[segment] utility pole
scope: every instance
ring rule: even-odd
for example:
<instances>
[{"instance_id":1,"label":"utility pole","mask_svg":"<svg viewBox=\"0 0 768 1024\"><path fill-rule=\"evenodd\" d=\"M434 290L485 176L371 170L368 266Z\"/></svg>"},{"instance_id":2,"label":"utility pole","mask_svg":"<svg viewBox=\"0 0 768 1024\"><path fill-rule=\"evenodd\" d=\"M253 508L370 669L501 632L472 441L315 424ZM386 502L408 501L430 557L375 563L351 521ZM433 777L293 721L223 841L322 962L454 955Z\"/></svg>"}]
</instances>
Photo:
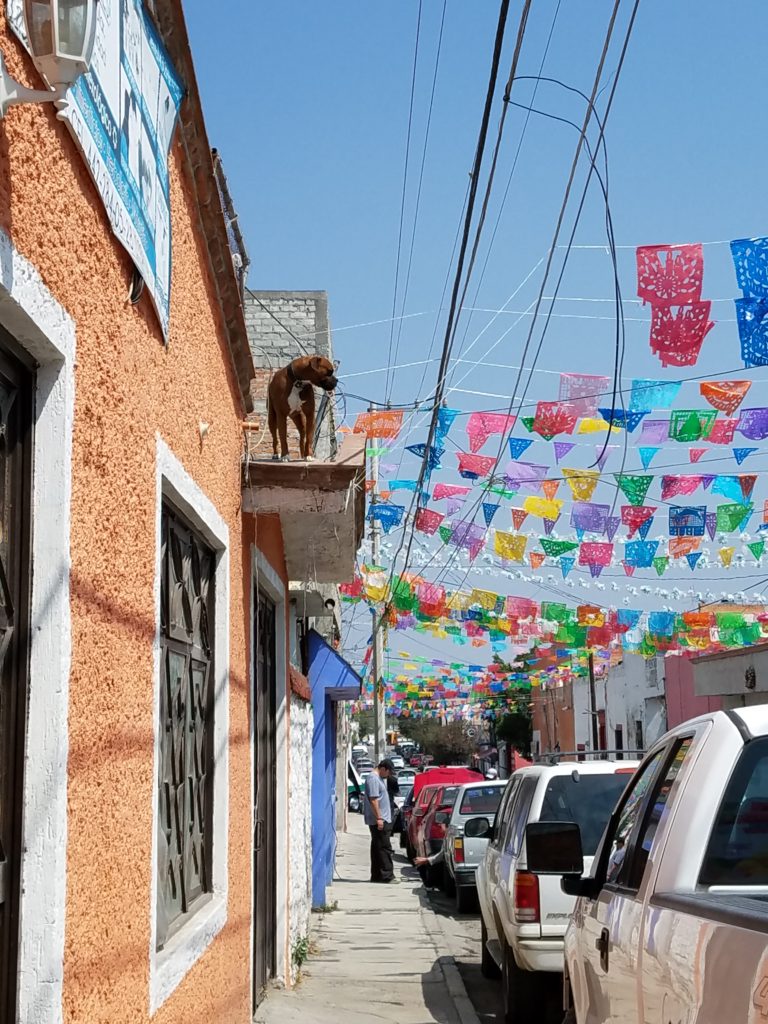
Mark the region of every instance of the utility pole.
<instances>
[{"instance_id":1,"label":"utility pole","mask_svg":"<svg viewBox=\"0 0 768 1024\"><path fill-rule=\"evenodd\" d=\"M593 653L590 651L588 657L589 679L590 707L590 714L592 729L592 741L593 751L597 752L599 748L598 729L596 702L594 667Z\"/></svg>"},{"instance_id":2,"label":"utility pole","mask_svg":"<svg viewBox=\"0 0 768 1024\"><path fill-rule=\"evenodd\" d=\"M373 632L373 654L372 658L374 691L374 760L377 765L384 758L386 749L386 714L384 700L384 689L382 681L383 663L383 646L384 636L383 627L384 611L383 607L378 613L376 608L372 608ZM373 485L371 501L374 506L377 502L379 495L379 469L378 438L371 438L371 474ZM371 518L371 552L374 565L379 565L381 524L378 519ZM375 412L377 406L372 403L369 407L369 413Z\"/></svg>"}]
</instances>

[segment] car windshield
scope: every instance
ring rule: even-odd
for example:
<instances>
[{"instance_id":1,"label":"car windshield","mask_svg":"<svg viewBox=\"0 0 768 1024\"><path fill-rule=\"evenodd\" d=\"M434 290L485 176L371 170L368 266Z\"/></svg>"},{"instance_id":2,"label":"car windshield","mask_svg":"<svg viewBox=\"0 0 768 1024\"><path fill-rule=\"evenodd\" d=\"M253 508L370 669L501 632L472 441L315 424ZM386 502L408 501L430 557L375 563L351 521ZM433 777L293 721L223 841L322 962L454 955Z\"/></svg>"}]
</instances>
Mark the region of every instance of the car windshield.
<instances>
[{"instance_id":1,"label":"car windshield","mask_svg":"<svg viewBox=\"0 0 768 1024\"><path fill-rule=\"evenodd\" d=\"M540 821L576 822L580 827L583 852L585 856L593 856L609 818L624 789L632 776L628 773L610 773L596 774L582 773L577 770L567 775L556 775L548 783L540 815Z\"/></svg>"},{"instance_id":2,"label":"car windshield","mask_svg":"<svg viewBox=\"0 0 768 1024\"><path fill-rule=\"evenodd\" d=\"M408 799L412 793L413 787L412 785L401 784L399 790L399 794L403 799L404 801Z\"/></svg>"},{"instance_id":3,"label":"car windshield","mask_svg":"<svg viewBox=\"0 0 768 1024\"><path fill-rule=\"evenodd\" d=\"M467 815L495 815L504 792L504 786L474 786L465 790L459 808L459 813Z\"/></svg>"}]
</instances>

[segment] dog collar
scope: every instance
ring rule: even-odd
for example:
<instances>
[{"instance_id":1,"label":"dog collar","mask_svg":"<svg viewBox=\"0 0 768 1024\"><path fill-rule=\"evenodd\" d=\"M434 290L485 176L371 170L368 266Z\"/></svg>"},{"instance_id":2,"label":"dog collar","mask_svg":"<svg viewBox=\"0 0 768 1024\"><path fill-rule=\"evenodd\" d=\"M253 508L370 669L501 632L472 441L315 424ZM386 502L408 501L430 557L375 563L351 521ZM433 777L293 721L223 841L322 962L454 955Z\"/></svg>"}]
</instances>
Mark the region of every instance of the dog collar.
<instances>
[{"instance_id":1,"label":"dog collar","mask_svg":"<svg viewBox=\"0 0 768 1024\"><path fill-rule=\"evenodd\" d=\"M293 369L292 362L287 365L287 375L290 382L295 385L299 381Z\"/></svg>"}]
</instances>

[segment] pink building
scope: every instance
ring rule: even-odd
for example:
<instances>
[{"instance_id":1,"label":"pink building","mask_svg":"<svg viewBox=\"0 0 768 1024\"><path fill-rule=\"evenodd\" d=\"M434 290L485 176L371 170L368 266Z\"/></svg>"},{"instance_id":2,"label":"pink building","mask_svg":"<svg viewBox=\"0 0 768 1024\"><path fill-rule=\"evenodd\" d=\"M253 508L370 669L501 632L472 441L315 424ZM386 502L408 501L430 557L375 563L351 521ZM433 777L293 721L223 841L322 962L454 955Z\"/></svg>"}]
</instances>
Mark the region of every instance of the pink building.
<instances>
[{"instance_id":1,"label":"pink building","mask_svg":"<svg viewBox=\"0 0 768 1024\"><path fill-rule=\"evenodd\" d=\"M694 688L693 666L690 660L682 657L667 657L664 662L664 682L667 722L667 728L671 729L683 722L702 714L722 709L722 701L720 697L696 695Z\"/></svg>"}]
</instances>

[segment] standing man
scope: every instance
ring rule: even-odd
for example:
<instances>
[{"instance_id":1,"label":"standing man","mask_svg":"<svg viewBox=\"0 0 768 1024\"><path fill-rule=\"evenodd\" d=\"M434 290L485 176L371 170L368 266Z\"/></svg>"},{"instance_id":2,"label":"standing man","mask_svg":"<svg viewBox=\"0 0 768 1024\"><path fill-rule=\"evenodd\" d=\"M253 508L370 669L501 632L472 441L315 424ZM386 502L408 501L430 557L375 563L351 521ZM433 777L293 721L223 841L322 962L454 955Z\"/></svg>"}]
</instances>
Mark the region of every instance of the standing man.
<instances>
[{"instance_id":1,"label":"standing man","mask_svg":"<svg viewBox=\"0 0 768 1024\"><path fill-rule=\"evenodd\" d=\"M365 787L364 819L370 830L371 836L370 858L371 862L371 882L382 883L389 883L394 880L393 855L391 844L392 814L386 781L395 771L391 760L383 759L376 769L367 776Z\"/></svg>"}]
</instances>

